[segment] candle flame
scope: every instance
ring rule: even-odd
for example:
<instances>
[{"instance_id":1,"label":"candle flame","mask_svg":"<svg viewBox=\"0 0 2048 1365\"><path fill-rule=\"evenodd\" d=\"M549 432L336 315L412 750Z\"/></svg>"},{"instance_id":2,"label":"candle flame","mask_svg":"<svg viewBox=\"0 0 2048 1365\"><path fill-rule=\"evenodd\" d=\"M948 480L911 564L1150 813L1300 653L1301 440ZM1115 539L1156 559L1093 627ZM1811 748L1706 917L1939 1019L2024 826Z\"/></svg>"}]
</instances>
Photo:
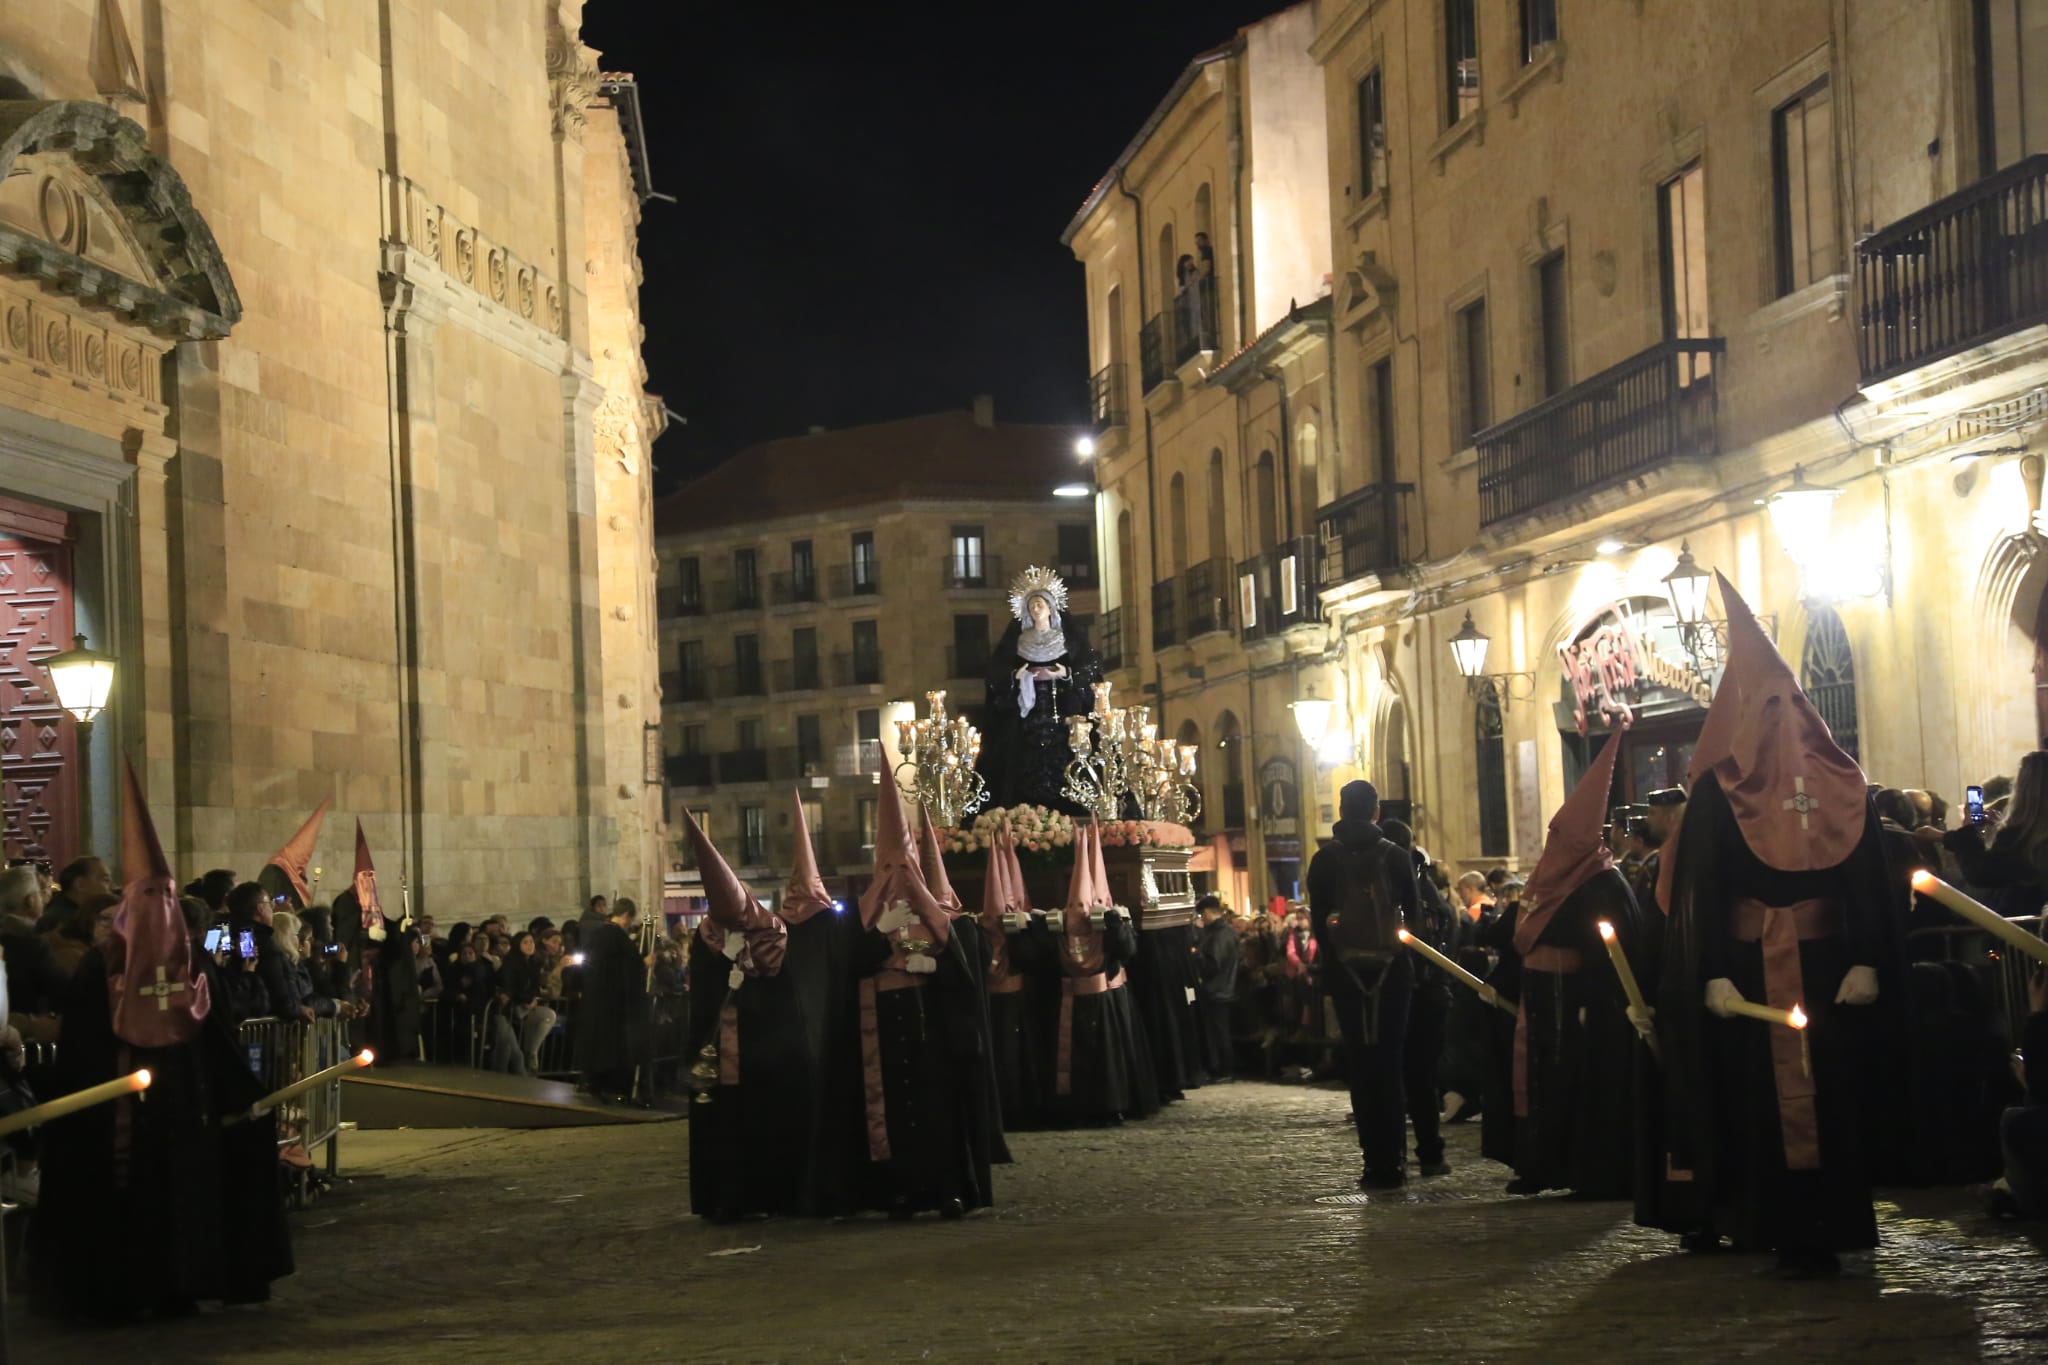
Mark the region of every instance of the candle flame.
<instances>
[{"instance_id":1,"label":"candle flame","mask_svg":"<svg viewBox=\"0 0 2048 1365\"><path fill-rule=\"evenodd\" d=\"M1404 928L1397 929L1397 938L1404 943L1408 942L1412 937L1408 930Z\"/></svg>"},{"instance_id":2,"label":"candle flame","mask_svg":"<svg viewBox=\"0 0 2048 1365\"><path fill-rule=\"evenodd\" d=\"M153 1082L153 1074L145 1067L137 1071L131 1075L130 1080L134 1090L139 1091L147 1089Z\"/></svg>"},{"instance_id":3,"label":"candle flame","mask_svg":"<svg viewBox=\"0 0 2048 1365\"><path fill-rule=\"evenodd\" d=\"M1929 892L1938 884L1938 880L1932 873L1925 869L1917 869L1911 874L1910 881L1914 890L1923 893Z\"/></svg>"},{"instance_id":4,"label":"candle flame","mask_svg":"<svg viewBox=\"0 0 2048 1365\"><path fill-rule=\"evenodd\" d=\"M1795 1003L1788 1015L1788 1023L1794 1030L1802 1030L1806 1028L1809 1022L1808 1017L1801 1007Z\"/></svg>"},{"instance_id":5,"label":"candle flame","mask_svg":"<svg viewBox=\"0 0 2048 1365\"><path fill-rule=\"evenodd\" d=\"M1603 920L1597 922L1598 932L1603 941L1612 942L1616 935L1614 927L1610 922Z\"/></svg>"},{"instance_id":6,"label":"candle flame","mask_svg":"<svg viewBox=\"0 0 2048 1365\"><path fill-rule=\"evenodd\" d=\"M368 1049L364 1049L356 1059L357 1065L361 1067L366 1067L370 1065L374 1062L374 1054L372 1050Z\"/></svg>"}]
</instances>

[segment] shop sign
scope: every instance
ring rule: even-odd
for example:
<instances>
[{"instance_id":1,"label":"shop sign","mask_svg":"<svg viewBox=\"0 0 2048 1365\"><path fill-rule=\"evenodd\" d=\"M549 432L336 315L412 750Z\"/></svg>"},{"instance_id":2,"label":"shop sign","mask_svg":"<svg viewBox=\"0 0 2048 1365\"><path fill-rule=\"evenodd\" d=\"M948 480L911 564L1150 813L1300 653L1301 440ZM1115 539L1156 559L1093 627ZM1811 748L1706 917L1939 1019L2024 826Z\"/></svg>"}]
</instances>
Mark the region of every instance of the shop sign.
<instances>
[{"instance_id":1,"label":"shop sign","mask_svg":"<svg viewBox=\"0 0 2048 1365\"><path fill-rule=\"evenodd\" d=\"M1590 716L1597 715L1604 726L1625 726L1633 722L1632 704L1640 701L1642 686L1647 683L1692 697L1701 707L1711 703L1712 685L1687 663L1670 660L1658 653L1653 643L1640 634L1635 617L1626 604L1617 602L1599 609L1571 642L1559 647L1562 670L1574 689L1576 726L1582 736L1588 732Z\"/></svg>"},{"instance_id":2,"label":"shop sign","mask_svg":"<svg viewBox=\"0 0 2048 1365\"><path fill-rule=\"evenodd\" d=\"M1292 760L1284 757L1273 757L1260 767L1259 784L1261 813L1267 837L1296 834L1299 815L1299 802L1296 766Z\"/></svg>"}]
</instances>

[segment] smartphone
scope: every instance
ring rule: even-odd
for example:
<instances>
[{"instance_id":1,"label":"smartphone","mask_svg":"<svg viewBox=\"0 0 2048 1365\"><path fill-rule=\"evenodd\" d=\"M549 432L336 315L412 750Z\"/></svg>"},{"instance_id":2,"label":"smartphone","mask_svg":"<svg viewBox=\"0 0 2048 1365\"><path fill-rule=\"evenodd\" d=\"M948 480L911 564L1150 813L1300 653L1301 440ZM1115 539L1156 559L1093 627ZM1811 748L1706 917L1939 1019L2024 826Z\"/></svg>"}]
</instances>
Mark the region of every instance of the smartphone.
<instances>
[{"instance_id":1,"label":"smartphone","mask_svg":"<svg viewBox=\"0 0 2048 1365\"><path fill-rule=\"evenodd\" d=\"M257 957L257 948L252 930L245 929L239 932L238 941L238 952L240 957L246 961Z\"/></svg>"},{"instance_id":2,"label":"smartphone","mask_svg":"<svg viewBox=\"0 0 2048 1365\"><path fill-rule=\"evenodd\" d=\"M1982 786L1973 785L1966 788L1964 807L1965 821L1972 824L1981 823L1985 820L1985 806Z\"/></svg>"},{"instance_id":3,"label":"smartphone","mask_svg":"<svg viewBox=\"0 0 2048 1365\"><path fill-rule=\"evenodd\" d=\"M322 945L321 952L326 955L334 955L338 950L338 945L331 943Z\"/></svg>"},{"instance_id":4,"label":"smartphone","mask_svg":"<svg viewBox=\"0 0 2048 1365\"><path fill-rule=\"evenodd\" d=\"M219 927L215 927L208 930L204 942L204 950L210 954L218 952L220 948L223 935L225 931Z\"/></svg>"}]
</instances>

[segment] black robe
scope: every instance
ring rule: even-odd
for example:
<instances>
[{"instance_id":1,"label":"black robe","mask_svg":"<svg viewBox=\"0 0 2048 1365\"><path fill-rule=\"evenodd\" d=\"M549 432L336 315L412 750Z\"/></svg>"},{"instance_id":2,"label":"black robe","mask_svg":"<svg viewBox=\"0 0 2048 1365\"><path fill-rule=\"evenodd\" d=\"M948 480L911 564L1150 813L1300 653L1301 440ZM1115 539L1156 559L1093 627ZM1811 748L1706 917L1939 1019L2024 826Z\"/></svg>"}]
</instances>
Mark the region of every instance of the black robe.
<instances>
[{"instance_id":1,"label":"black robe","mask_svg":"<svg viewBox=\"0 0 2048 1365\"><path fill-rule=\"evenodd\" d=\"M1484 1016L1475 1022L1485 1035L1486 1082L1481 1117L1481 1152L1484 1157L1513 1169L1517 1160L1517 1130L1512 1083L1516 1018L1472 995ZM1484 950L1491 949L1496 960L1485 978L1507 1004L1518 1005L1525 990L1521 956L1514 946L1514 934L1519 918L1519 904L1513 904L1503 913L1477 923L1467 921L1463 928L1470 931L1472 952L1483 964Z\"/></svg>"},{"instance_id":2,"label":"black robe","mask_svg":"<svg viewBox=\"0 0 2048 1365\"><path fill-rule=\"evenodd\" d=\"M49 1098L57 1098L147 1066L154 1080L146 1094L103 1104L51 1122L42 1129L41 1198L29 1231L29 1274L38 1301L60 1312L109 1322L184 1311L200 1300L250 1304L268 1298L270 1282L294 1269L278 1173L276 1116L223 1127L222 1118L245 1111L264 1094L223 1012L211 1012L192 1041L172 1047L134 1048L113 1034L105 961L97 948L87 953L61 1000L63 1033ZM212 998L218 1001L221 982L209 959L203 962Z\"/></svg>"},{"instance_id":3,"label":"black robe","mask_svg":"<svg viewBox=\"0 0 2048 1365\"><path fill-rule=\"evenodd\" d=\"M1193 929L1184 924L1138 930L1135 954L1129 966L1129 984L1151 1054L1156 1089L1162 1102L1181 1099L1187 1089L1198 1087L1206 1077L1202 1066L1197 1018L1190 992L1195 983L1193 960Z\"/></svg>"},{"instance_id":4,"label":"black robe","mask_svg":"<svg viewBox=\"0 0 2048 1365\"><path fill-rule=\"evenodd\" d=\"M1635 1153L1634 1100L1638 1036L1626 1015L1627 1003L1620 981L1597 930L1598 921L1608 920L1634 966L1643 937L1638 906L1620 869L1610 868L1593 876L1566 898L1538 935L1538 946L1578 951L1581 969L1568 974L1522 968L1520 1002L1526 1027L1529 1114L1516 1120L1515 1169L1520 1180L1545 1188L1567 1188L1585 1199L1627 1199L1632 1195Z\"/></svg>"},{"instance_id":5,"label":"black robe","mask_svg":"<svg viewBox=\"0 0 2048 1365\"><path fill-rule=\"evenodd\" d=\"M1067 652L1041 666L1065 665L1069 671L1066 678L1034 680L1034 705L1028 714L1020 716L1017 671L1025 662L1018 650L1022 627L1013 621L992 652L986 682L986 710L982 718L982 746L976 767L988 784L990 807L1005 808L1021 804L1038 805L1082 816L1086 809L1064 798L1065 771L1072 757L1065 717L1089 714L1094 707L1094 685L1102 680L1099 659L1087 645L1084 629L1069 616L1062 623Z\"/></svg>"},{"instance_id":6,"label":"black robe","mask_svg":"<svg viewBox=\"0 0 2048 1365\"><path fill-rule=\"evenodd\" d=\"M963 913L954 918L951 931L961 945L975 997L976 1039L972 1053L957 1048L954 1053L957 1072L956 1083L978 1097L981 1115L972 1131L986 1144L986 1151L977 1155L981 1161L1007 1165L1013 1160L1005 1138L1000 1088L993 1063L992 1023L987 992L988 944L978 918Z\"/></svg>"},{"instance_id":7,"label":"black robe","mask_svg":"<svg viewBox=\"0 0 2048 1365\"><path fill-rule=\"evenodd\" d=\"M336 897L333 909L335 940L348 948L351 963L370 965L371 985L367 999L370 1013L352 1025L356 1043L373 1048L379 1066L418 1059L421 1006L415 948L418 933L410 925L401 933L396 919L385 918L385 939L374 942L362 924L360 904L352 887Z\"/></svg>"},{"instance_id":8,"label":"black robe","mask_svg":"<svg viewBox=\"0 0 2048 1365\"><path fill-rule=\"evenodd\" d=\"M888 1151L878 1158L869 1148L864 1184L866 1206L896 1212L939 1209L955 1199L967 1210L993 1203L990 1163L994 1140L986 1130L987 1102L970 1060L980 1047L981 1013L969 963L957 934L931 950L938 970L921 978L922 985L875 991L874 1016ZM896 950L888 936L868 929L852 947L850 969L855 984L884 970ZM858 1130L866 1138L864 1108ZM855 1076L864 1075L857 1054Z\"/></svg>"},{"instance_id":9,"label":"black robe","mask_svg":"<svg viewBox=\"0 0 2048 1365\"><path fill-rule=\"evenodd\" d=\"M1637 1221L1681 1233L1713 1228L1746 1250L1804 1253L1856 1250L1877 1245L1870 1167L1891 1133L1907 1129L1898 1110L1914 1093L1908 1062L1904 953L1876 816L1868 810L1863 838L1843 865L1814 871L1787 873L1767 866L1751 852L1718 783L1710 773L1695 785L1686 813L1665 939L1657 1025L1665 1063L1660 1153L1647 1154L1646 1166L1690 1174L1688 1179L1666 1179L1638 1198ZM1731 937L1731 907L1744 896L1777 907L1824 899L1840 911L1841 933L1798 943L1819 1159L1819 1169L1789 1169L1781 1125L1769 1025L1746 1018L1718 1019L1703 1008L1705 983L1726 976L1748 1001L1765 1000L1762 946ZM1873 1006L1837 1006L1835 996L1850 966L1876 968L1880 995Z\"/></svg>"},{"instance_id":10,"label":"black robe","mask_svg":"<svg viewBox=\"0 0 2048 1365\"><path fill-rule=\"evenodd\" d=\"M1005 1131L1018 1131L1042 1124L1048 1074L1042 1011L1034 995L1048 970L1057 971L1049 952L1050 938L1042 929L1003 930L1005 968L999 979L991 972L987 994L990 1036L990 1067Z\"/></svg>"},{"instance_id":11,"label":"black robe","mask_svg":"<svg viewBox=\"0 0 2048 1365\"><path fill-rule=\"evenodd\" d=\"M589 931L578 944L584 956L580 997L575 1006L571 1029L576 1067L593 1087L627 1085L630 1072L642 1059L647 1019L646 998L647 969L635 937L609 920Z\"/></svg>"},{"instance_id":12,"label":"black robe","mask_svg":"<svg viewBox=\"0 0 2048 1365\"><path fill-rule=\"evenodd\" d=\"M1126 987L1066 997L1062 965L1059 995L1055 997L1046 1062L1046 1114L1062 1125L1111 1123L1157 1111L1157 1085ZM1136 952L1136 932L1127 916L1108 915L1101 929L1101 978L1111 982ZM1068 1015L1068 1084L1066 1094L1059 1089L1061 1016ZM1066 963L1069 945L1063 932L1047 933L1055 962ZM1048 915L1048 930L1055 921Z\"/></svg>"}]
</instances>

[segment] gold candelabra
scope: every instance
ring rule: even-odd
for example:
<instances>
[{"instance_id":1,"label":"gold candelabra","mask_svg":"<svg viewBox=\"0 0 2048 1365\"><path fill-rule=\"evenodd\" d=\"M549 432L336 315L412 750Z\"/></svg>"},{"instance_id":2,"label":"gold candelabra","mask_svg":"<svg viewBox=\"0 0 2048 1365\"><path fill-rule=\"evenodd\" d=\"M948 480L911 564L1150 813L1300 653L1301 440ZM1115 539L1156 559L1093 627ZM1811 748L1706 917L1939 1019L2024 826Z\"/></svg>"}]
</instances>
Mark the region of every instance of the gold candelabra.
<instances>
[{"instance_id":1,"label":"gold candelabra","mask_svg":"<svg viewBox=\"0 0 2048 1365\"><path fill-rule=\"evenodd\" d=\"M1074 756L1067 767L1064 795L1103 821L1119 819L1128 795L1146 820L1186 824L1201 813L1200 793L1195 781L1198 750L1159 736L1145 706L1121 708L1111 706L1111 683L1098 683L1094 714L1068 717L1069 746Z\"/></svg>"},{"instance_id":2,"label":"gold candelabra","mask_svg":"<svg viewBox=\"0 0 2048 1365\"><path fill-rule=\"evenodd\" d=\"M954 827L962 816L978 810L988 796L986 783L975 768L981 743L979 732L962 717L947 715L945 690L927 692L928 717L897 721L899 749L904 756L895 769L899 775L908 768L910 796L931 813L941 827Z\"/></svg>"}]
</instances>

